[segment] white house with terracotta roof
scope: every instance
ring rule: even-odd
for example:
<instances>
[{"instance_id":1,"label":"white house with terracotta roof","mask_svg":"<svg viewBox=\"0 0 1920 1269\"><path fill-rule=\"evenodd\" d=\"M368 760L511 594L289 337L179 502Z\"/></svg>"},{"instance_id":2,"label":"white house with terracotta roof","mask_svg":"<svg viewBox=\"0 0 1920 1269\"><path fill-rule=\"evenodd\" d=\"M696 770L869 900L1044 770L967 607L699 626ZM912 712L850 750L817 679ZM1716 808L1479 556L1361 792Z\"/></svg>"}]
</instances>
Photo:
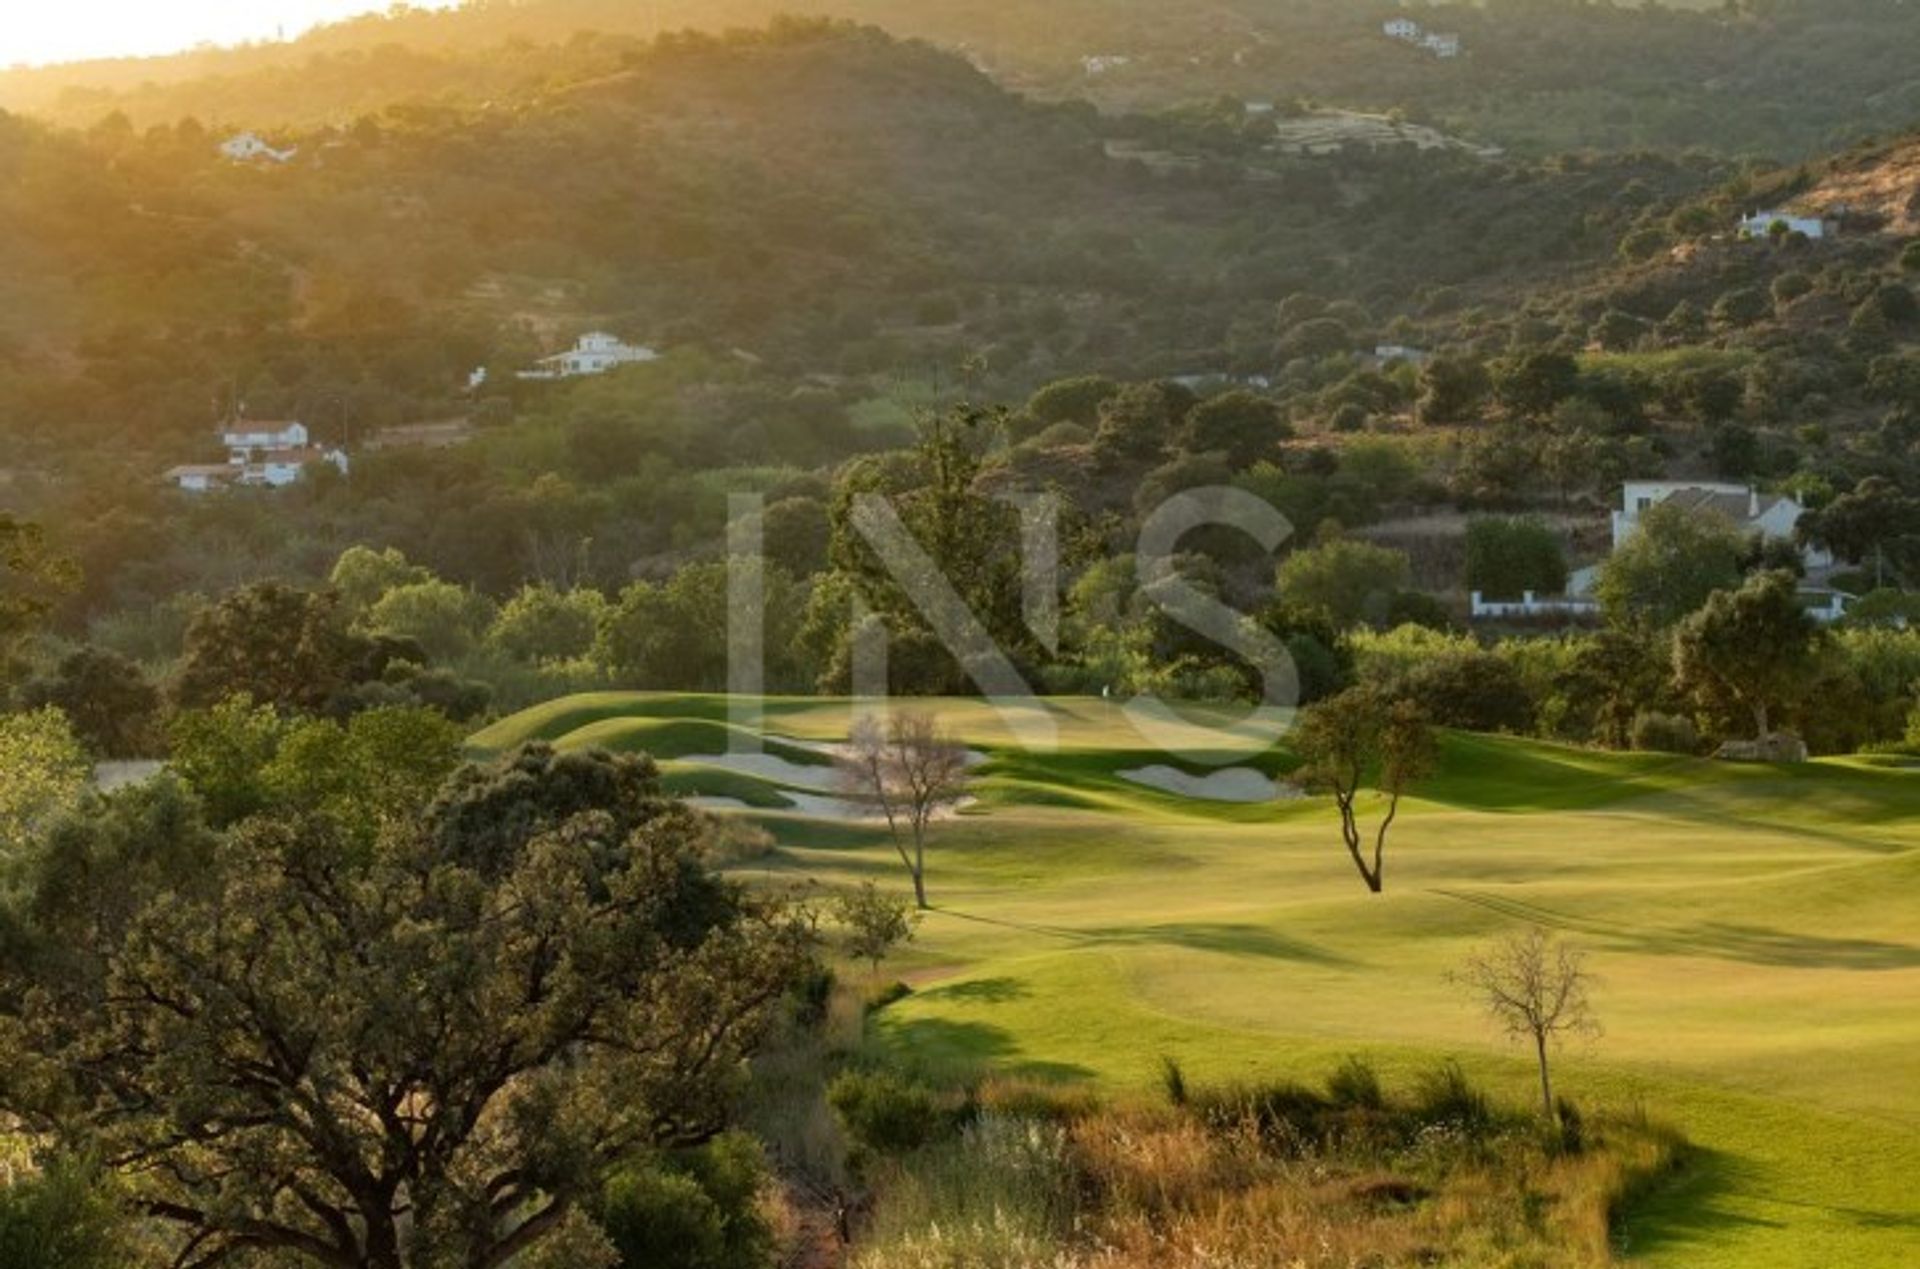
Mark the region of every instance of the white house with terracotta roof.
<instances>
[{"instance_id":1,"label":"white house with terracotta roof","mask_svg":"<svg viewBox=\"0 0 1920 1269\"><path fill-rule=\"evenodd\" d=\"M304 423L294 422L236 422L221 433L221 441L229 454L225 464L186 464L169 469L164 476L166 482L189 493L217 492L234 487L280 488L297 482L311 464L329 464L345 476L351 467L345 450L315 446Z\"/></svg>"},{"instance_id":2,"label":"white house with terracotta roof","mask_svg":"<svg viewBox=\"0 0 1920 1269\"><path fill-rule=\"evenodd\" d=\"M661 355L651 347L627 344L617 336L602 330L583 334L572 349L542 358L534 368L519 372L518 377L527 380L548 380L602 374L623 365L653 362Z\"/></svg>"}]
</instances>

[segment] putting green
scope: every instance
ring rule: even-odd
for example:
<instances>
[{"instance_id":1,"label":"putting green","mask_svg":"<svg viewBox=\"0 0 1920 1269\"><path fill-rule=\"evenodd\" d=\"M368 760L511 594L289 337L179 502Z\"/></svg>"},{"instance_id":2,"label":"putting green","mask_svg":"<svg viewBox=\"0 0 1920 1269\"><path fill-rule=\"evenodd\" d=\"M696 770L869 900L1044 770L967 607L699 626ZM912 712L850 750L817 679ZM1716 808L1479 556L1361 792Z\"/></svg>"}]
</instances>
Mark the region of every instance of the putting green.
<instances>
[{"instance_id":1,"label":"putting green","mask_svg":"<svg viewBox=\"0 0 1920 1269\"><path fill-rule=\"evenodd\" d=\"M1147 1085L1166 1054L1202 1078L1262 1073L1317 1076L1343 1053L1366 1053L1392 1075L1452 1055L1517 1099L1529 1095L1532 1068L1446 976L1481 942L1535 921L1590 949L1604 1035L1559 1057L1560 1090L1582 1101L1635 1102L1683 1129L1702 1151L1684 1175L1636 1208L1623 1236L1630 1256L1660 1266L1906 1266L1920 1263L1920 772L1853 760L1790 768L1737 767L1648 755L1612 755L1499 738L1449 736L1439 774L1404 811L1389 846L1386 895L1368 895L1343 855L1331 809L1321 800L1248 806L1187 800L1124 780L1119 771L1168 759L1103 701L1051 702L1052 752L1019 750L1009 722L978 701L926 702L956 734L993 755L978 774L979 807L936 830L928 879L936 910L895 968L922 986L876 1024L902 1059L948 1070L986 1066L1120 1087ZM610 725L630 748L652 727L666 757L712 751L712 735L683 728L728 720L725 697L607 695L551 703L474 738L482 752L532 738L584 745ZM783 848L753 867L775 878L904 885L891 850L873 828L766 814ZM766 732L817 742L846 734L847 703L787 698L763 703ZM1196 728L1181 743L1283 773L1287 755Z\"/></svg>"}]
</instances>

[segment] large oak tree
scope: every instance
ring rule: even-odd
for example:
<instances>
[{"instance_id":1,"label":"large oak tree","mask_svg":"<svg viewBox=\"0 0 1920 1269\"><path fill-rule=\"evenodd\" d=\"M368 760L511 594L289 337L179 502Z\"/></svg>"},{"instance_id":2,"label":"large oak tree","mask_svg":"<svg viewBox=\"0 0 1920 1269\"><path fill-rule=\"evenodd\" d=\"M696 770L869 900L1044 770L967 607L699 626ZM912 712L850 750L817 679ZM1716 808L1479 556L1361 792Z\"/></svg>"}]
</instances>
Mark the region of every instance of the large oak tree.
<instances>
[{"instance_id":1,"label":"large oak tree","mask_svg":"<svg viewBox=\"0 0 1920 1269\"><path fill-rule=\"evenodd\" d=\"M701 1142L721 1130L742 1064L809 952L810 934L800 919L717 878L702 861L705 820L662 794L650 760L529 748L488 765L461 768L430 807L368 840L321 812L271 811L217 832L200 821L192 796L170 780L140 789L53 834L32 863L7 918L0 1008L0 1105L24 1127L94 1154L120 1175L129 1202L172 1236L157 1263L192 1267L256 1261L389 1269L495 1269L558 1233L616 1163L641 1149Z\"/></svg>"}]
</instances>

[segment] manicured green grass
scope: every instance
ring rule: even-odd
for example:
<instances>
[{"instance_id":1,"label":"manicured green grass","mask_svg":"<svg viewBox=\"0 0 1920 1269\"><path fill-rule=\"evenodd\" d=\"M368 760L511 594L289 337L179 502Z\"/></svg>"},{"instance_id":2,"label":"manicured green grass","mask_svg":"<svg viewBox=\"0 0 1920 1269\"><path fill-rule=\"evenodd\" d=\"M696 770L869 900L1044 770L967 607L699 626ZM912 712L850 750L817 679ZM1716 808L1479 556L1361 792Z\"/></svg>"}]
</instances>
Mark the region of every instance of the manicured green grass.
<instances>
[{"instance_id":1,"label":"manicured green grass","mask_svg":"<svg viewBox=\"0 0 1920 1269\"><path fill-rule=\"evenodd\" d=\"M1485 940L1538 921L1590 950L1605 1035L1560 1056L1562 1091L1584 1102L1635 1103L1682 1128L1701 1149L1684 1175L1635 1208L1621 1233L1628 1253L1653 1265L1903 1266L1920 1263L1920 771L1858 760L1759 769L1648 755L1609 755L1501 738L1448 736L1439 774L1406 809L1389 847L1386 895L1369 896L1342 854L1331 810L1321 801L1238 806L1184 800L1121 780L1116 772L1152 761L1203 769L1156 752L1104 701L1050 702L1055 752L1022 751L1007 721L981 702L928 703L991 760L979 770L980 807L937 829L929 881L936 909L895 969L921 986L876 1021L877 1035L906 1061L946 1072L995 1067L1121 1088L1151 1085L1163 1055L1177 1056L1196 1079L1279 1074L1314 1077L1347 1052L1367 1053L1393 1078L1450 1055L1518 1100L1529 1095L1530 1062L1496 1035L1446 974ZM905 882L888 844L873 828L767 815L782 848L752 868L788 880ZM651 720L672 738L684 719L719 726L727 703L718 697L598 697L554 704L491 729L475 746L492 748L530 734L572 745L612 718ZM845 735L846 703L777 699L764 705L768 732L818 740ZM1284 773L1291 760L1236 739L1208 744L1197 728L1191 741Z\"/></svg>"}]
</instances>

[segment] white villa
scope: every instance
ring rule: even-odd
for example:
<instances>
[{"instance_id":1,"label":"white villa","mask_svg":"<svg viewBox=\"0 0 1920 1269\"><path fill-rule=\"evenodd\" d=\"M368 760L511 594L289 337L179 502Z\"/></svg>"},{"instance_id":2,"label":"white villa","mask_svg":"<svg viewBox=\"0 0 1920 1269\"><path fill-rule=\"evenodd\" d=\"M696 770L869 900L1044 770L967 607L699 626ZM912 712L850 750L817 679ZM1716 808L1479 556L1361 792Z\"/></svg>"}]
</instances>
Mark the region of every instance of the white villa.
<instances>
[{"instance_id":1,"label":"white villa","mask_svg":"<svg viewBox=\"0 0 1920 1269\"><path fill-rule=\"evenodd\" d=\"M1462 50L1461 36L1453 33L1428 32L1417 22L1406 16L1387 20L1382 27L1385 36L1419 48L1443 59L1457 58Z\"/></svg>"},{"instance_id":2,"label":"white villa","mask_svg":"<svg viewBox=\"0 0 1920 1269\"><path fill-rule=\"evenodd\" d=\"M601 374L623 365L656 361L661 356L654 348L626 344L613 334L597 331L582 335L572 349L542 358L535 368L519 372L518 377L524 380L548 380Z\"/></svg>"},{"instance_id":3,"label":"white villa","mask_svg":"<svg viewBox=\"0 0 1920 1269\"><path fill-rule=\"evenodd\" d=\"M237 162L249 162L263 159L278 163L285 163L294 158L298 147L290 147L284 150L276 149L253 132L243 132L221 143L218 151L230 160Z\"/></svg>"},{"instance_id":4,"label":"white villa","mask_svg":"<svg viewBox=\"0 0 1920 1269\"><path fill-rule=\"evenodd\" d=\"M1655 505L1668 505L1725 516L1744 534L1760 536L1769 541L1793 541L1795 528L1806 509L1791 497L1763 494L1743 484L1683 482L1629 482L1623 486L1622 506L1612 514L1612 542L1616 550L1637 530L1641 515ZM1803 554L1809 569L1829 568L1834 561L1829 553L1808 547Z\"/></svg>"},{"instance_id":5,"label":"white villa","mask_svg":"<svg viewBox=\"0 0 1920 1269\"><path fill-rule=\"evenodd\" d=\"M192 464L177 466L165 472L165 481L188 493L206 493L237 487L281 488L296 483L310 464L327 463L346 476L351 466L345 451L314 446L306 425L296 422L233 424L220 437L230 456L225 464Z\"/></svg>"},{"instance_id":6,"label":"white villa","mask_svg":"<svg viewBox=\"0 0 1920 1269\"><path fill-rule=\"evenodd\" d=\"M1745 217L1740 221L1739 231L1742 236L1757 238L1768 238L1776 224L1784 224L1789 233L1800 233L1810 239L1817 240L1824 238L1826 233L1826 223L1822 218L1800 216L1781 211L1761 211Z\"/></svg>"},{"instance_id":7,"label":"white villa","mask_svg":"<svg viewBox=\"0 0 1920 1269\"><path fill-rule=\"evenodd\" d=\"M265 422L249 423L242 421L231 425L221 435L222 444L228 449L234 462L245 462L257 451L289 450L307 447L311 442L310 431L300 422Z\"/></svg>"},{"instance_id":8,"label":"white villa","mask_svg":"<svg viewBox=\"0 0 1920 1269\"><path fill-rule=\"evenodd\" d=\"M1637 532L1642 516L1654 506L1669 505L1724 517L1744 534L1772 541L1794 542L1794 529L1806 510L1792 497L1763 494L1743 484L1688 481L1643 481L1624 484L1621 507L1612 513L1612 547L1617 550ZM1541 596L1529 591L1519 600L1493 600L1476 591L1470 595L1470 614L1477 620L1599 615L1600 606L1593 594L1601 566L1596 564L1571 572L1564 596ZM1811 617L1825 625L1843 619L1856 596L1811 582L1799 586L1800 601ZM1802 546L1802 560L1809 571L1830 569L1835 561L1830 552Z\"/></svg>"}]
</instances>

